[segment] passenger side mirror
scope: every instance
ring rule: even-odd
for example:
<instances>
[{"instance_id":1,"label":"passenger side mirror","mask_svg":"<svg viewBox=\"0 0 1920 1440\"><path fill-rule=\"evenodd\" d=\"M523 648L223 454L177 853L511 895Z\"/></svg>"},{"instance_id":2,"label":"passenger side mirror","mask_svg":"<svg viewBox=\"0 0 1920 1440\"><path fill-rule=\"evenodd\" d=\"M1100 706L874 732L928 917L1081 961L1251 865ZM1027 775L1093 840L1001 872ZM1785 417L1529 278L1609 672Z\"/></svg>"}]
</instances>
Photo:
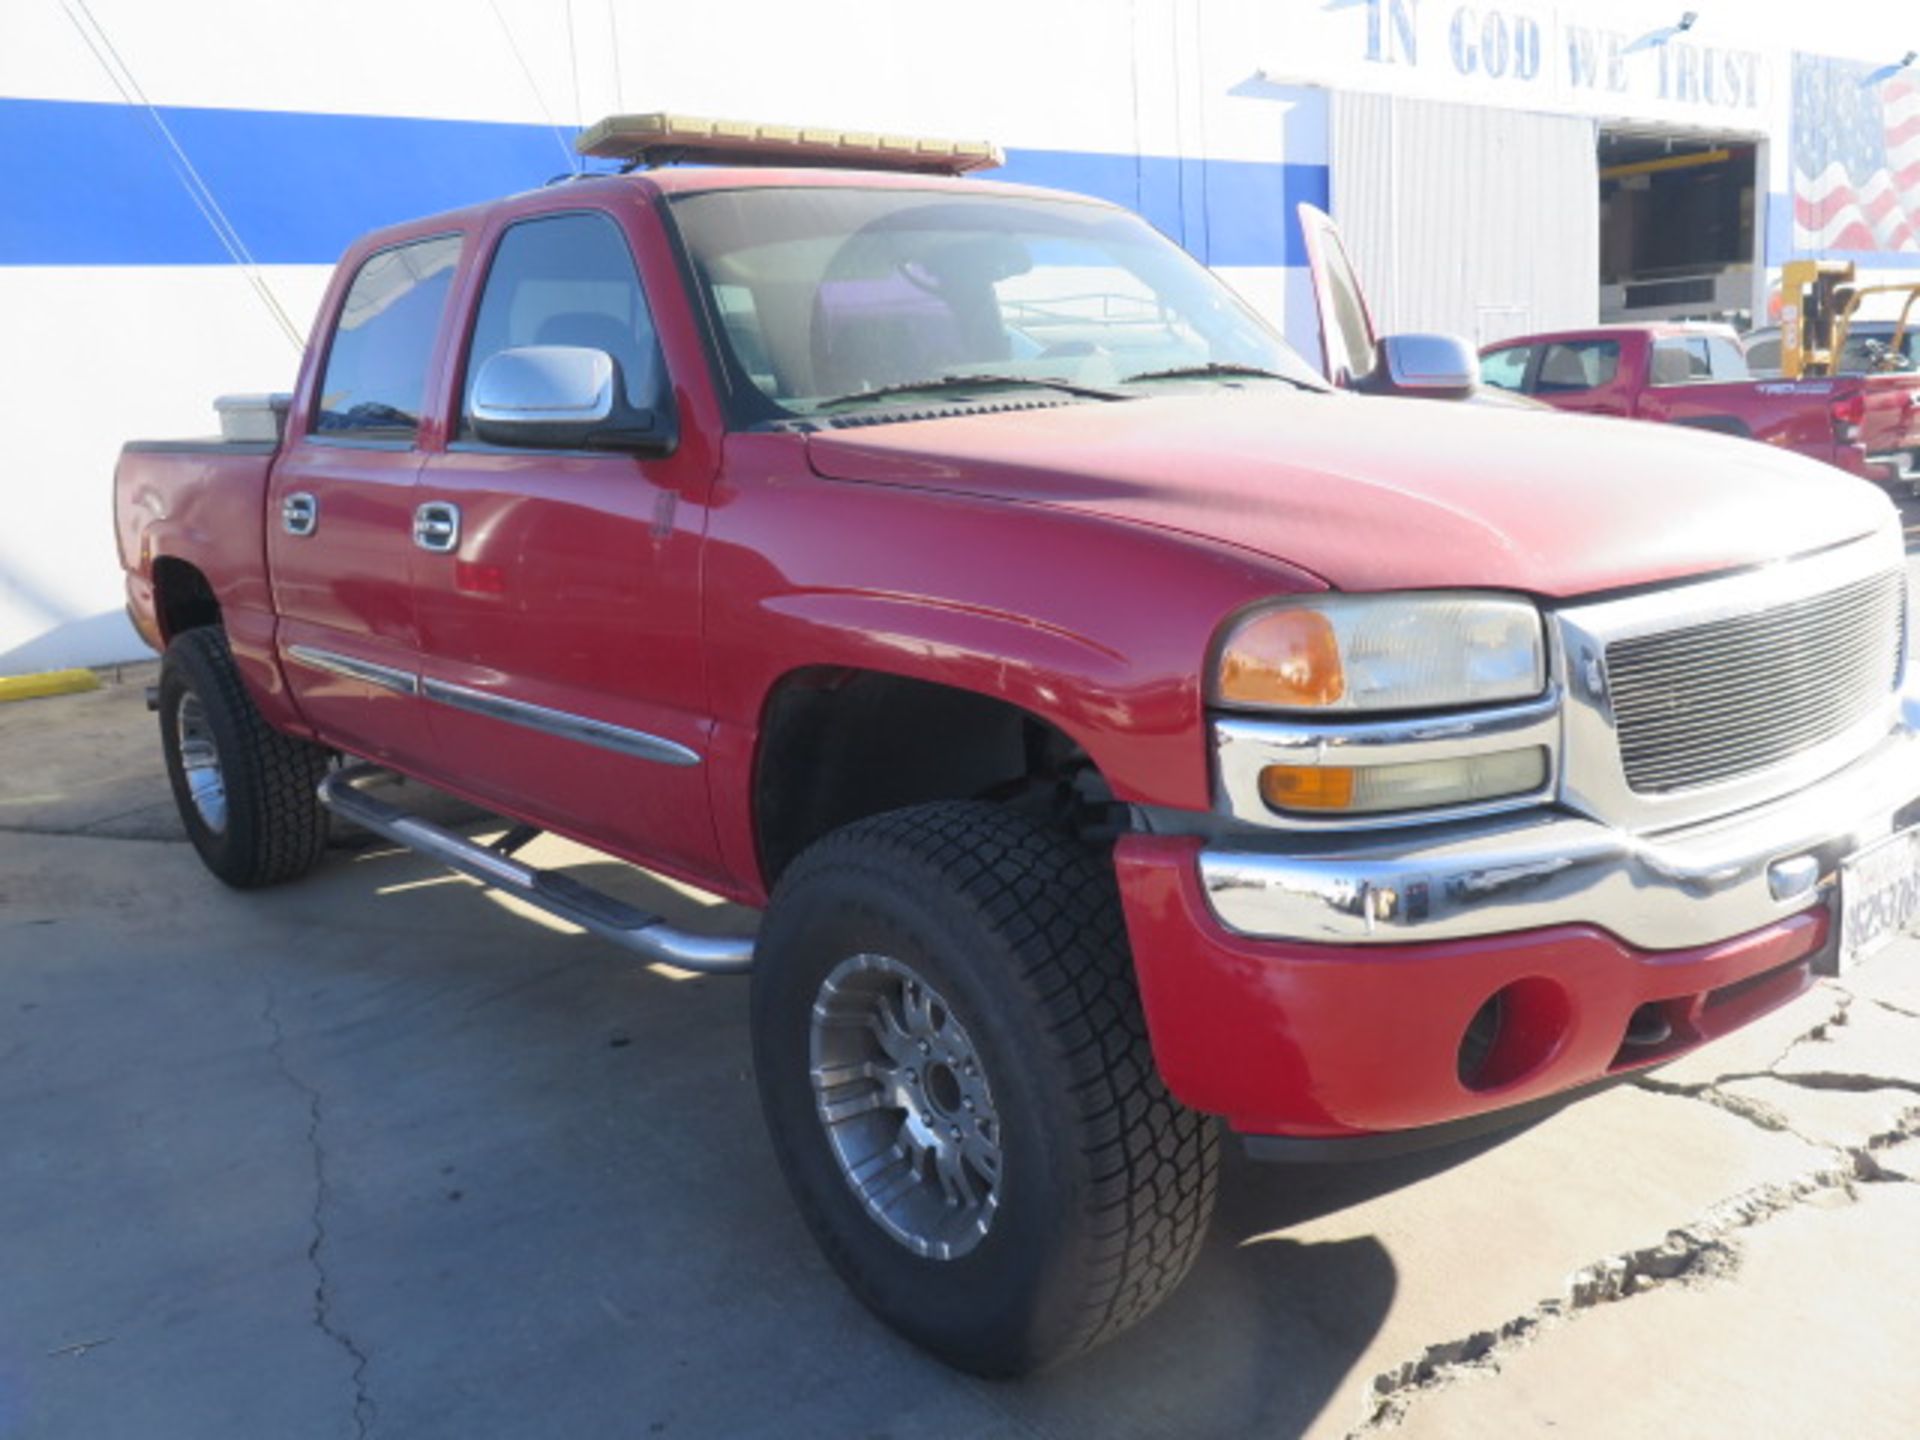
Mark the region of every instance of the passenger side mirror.
<instances>
[{"instance_id":1,"label":"passenger side mirror","mask_svg":"<svg viewBox=\"0 0 1920 1440\"><path fill-rule=\"evenodd\" d=\"M1385 337L1380 343L1380 362L1366 388L1402 395L1435 398L1462 398L1471 394L1479 385L1479 360L1473 348L1462 338L1446 334L1402 334Z\"/></svg>"},{"instance_id":2,"label":"passenger side mirror","mask_svg":"<svg viewBox=\"0 0 1920 1440\"><path fill-rule=\"evenodd\" d=\"M672 431L655 411L632 406L627 400L619 364L603 350L576 346L536 345L501 350L486 360L475 378L468 413L477 438L489 444L555 449L603 448L660 454L672 449Z\"/></svg>"}]
</instances>

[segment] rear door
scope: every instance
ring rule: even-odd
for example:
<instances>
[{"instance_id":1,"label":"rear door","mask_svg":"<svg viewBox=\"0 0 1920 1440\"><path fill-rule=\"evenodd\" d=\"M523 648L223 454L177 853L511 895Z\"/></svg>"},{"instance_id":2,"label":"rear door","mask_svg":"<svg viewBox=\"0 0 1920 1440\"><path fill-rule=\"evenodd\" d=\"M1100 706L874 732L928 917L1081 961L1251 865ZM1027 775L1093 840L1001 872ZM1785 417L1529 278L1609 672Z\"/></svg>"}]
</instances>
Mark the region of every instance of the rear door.
<instances>
[{"instance_id":1,"label":"rear door","mask_svg":"<svg viewBox=\"0 0 1920 1440\"><path fill-rule=\"evenodd\" d=\"M1352 388L1371 375L1379 362L1378 338L1365 296L1332 217L1308 203L1297 206L1319 320L1322 372L1331 383Z\"/></svg>"},{"instance_id":2,"label":"rear door","mask_svg":"<svg viewBox=\"0 0 1920 1440\"><path fill-rule=\"evenodd\" d=\"M352 752L417 769L430 747L417 693L417 637L409 577L415 480L422 463L420 424L428 382L443 350L448 301L463 241L451 233L394 245L361 260L339 300L317 378L304 390L289 419L288 440L270 482L266 544L283 665L296 701L321 738Z\"/></svg>"},{"instance_id":3,"label":"rear door","mask_svg":"<svg viewBox=\"0 0 1920 1440\"><path fill-rule=\"evenodd\" d=\"M1627 415L1631 409L1622 367L1622 344L1617 338L1581 337L1548 341L1541 347L1529 392L1560 409L1594 414Z\"/></svg>"},{"instance_id":4,"label":"rear door","mask_svg":"<svg viewBox=\"0 0 1920 1440\"><path fill-rule=\"evenodd\" d=\"M699 628L699 560L717 450L690 429L670 455L647 458L612 450L536 450L487 444L473 434L466 402L482 364L502 349L531 345L578 345L611 353L634 405L668 414L675 404L627 228L607 211L577 209L527 215L498 224L479 244L485 262L464 363L456 373L446 451L429 458L415 499L453 527L409 552L421 643L422 684L440 773L476 799L684 876L712 877L719 868L704 774L709 738Z\"/></svg>"}]
</instances>

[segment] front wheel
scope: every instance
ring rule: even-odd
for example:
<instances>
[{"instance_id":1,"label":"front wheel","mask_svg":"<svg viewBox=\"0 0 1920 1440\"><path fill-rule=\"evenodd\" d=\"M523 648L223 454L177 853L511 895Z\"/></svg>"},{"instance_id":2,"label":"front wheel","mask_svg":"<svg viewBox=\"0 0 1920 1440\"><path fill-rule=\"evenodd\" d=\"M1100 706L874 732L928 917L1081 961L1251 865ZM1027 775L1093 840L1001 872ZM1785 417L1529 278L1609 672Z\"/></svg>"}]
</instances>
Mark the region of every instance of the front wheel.
<instances>
[{"instance_id":1,"label":"front wheel","mask_svg":"<svg viewBox=\"0 0 1920 1440\"><path fill-rule=\"evenodd\" d=\"M238 888L253 888L296 878L311 869L324 854L328 821L316 793L330 760L326 750L275 731L260 714L243 685L223 630L207 626L186 631L173 638L163 657L158 690L160 729L167 772L186 832L202 860L218 878Z\"/></svg>"},{"instance_id":2,"label":"front wheel","mask_svg":"<svg viewBox=\"0 0 1920 1440\"><path fill-rule=\"evenodd\" d=\"M1219 1153L1213 1123L1176 1103L1153 1067L1110 864L1070 838L987 804L919 806L854 824L814 845L782 876L757 945L751 1016L759 1093L777 1155L810 1230L850 1288L885 1321L950 1364L985 1376L1025 1374L1095 1346L1143 1317L1179 1284L1197 1255L1213 1206Z\"/></svg>"}]
</instances>

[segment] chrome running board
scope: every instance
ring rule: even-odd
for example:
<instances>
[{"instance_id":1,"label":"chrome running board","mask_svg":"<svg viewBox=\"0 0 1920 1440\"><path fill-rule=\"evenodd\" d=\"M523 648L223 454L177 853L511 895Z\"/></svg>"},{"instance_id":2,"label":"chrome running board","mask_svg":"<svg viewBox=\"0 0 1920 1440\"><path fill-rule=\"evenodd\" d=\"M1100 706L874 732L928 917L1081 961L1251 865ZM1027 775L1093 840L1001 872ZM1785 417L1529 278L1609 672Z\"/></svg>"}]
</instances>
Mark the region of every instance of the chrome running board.
<instances>
[{"instance_id":1,"label":"chrome running board","mask_svg":"<svg viewBox=\"0 0 1920 1440\"><path fill-rule=\"evenodd\" d=\"M358 785L388 773L370 764L352 764L330 773L319 786L319 799L326 808L346 820L604 938L643 959L698 973L744 974L752 967L752 939L694 935L671 926L660 916L641 911L561 873L529 866L494 848L475 842L363 792Z\"/></svg>"}]
</instances>

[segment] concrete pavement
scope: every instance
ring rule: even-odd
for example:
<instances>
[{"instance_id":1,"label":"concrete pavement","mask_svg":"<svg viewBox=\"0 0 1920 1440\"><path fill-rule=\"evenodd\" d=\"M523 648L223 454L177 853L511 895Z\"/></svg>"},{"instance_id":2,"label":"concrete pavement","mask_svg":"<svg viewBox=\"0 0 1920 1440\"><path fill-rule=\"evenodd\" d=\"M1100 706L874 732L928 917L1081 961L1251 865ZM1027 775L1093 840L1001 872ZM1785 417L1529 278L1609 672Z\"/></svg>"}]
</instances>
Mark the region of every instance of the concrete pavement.
<instances>
[{"instance_id":1,"label":"concrete pavement","mask_svg":"<svg viewBox=\"0 0 1920 1440\"><path fill-rule=\"evenodd\" d=\"M1437 1155L1337 1169L1254 1167L1231 1155L1215 1232L1189 1284L1146 1325L1075 1366L1022 1385L989 1385L950 1373L893 1338L843 1293L794 1217L761 1131L749 1072L744 986L634 967L595 942L407 855L363 844L337 850L317 876L286 889L241 896L211 881L178 835L137 670L97 694L0 706L0 1433L6 1440L133 1437L903 1436L1473 1436L1906 1437L1920 1427L1916 1145L1920 1100L1920 945L1904 943L1719 1046L1511 1137ZM647 899L694 924L738 921L662 886ZM607 873L593 855L543 839L531 858Z\"/></svg>"}]
</instances>

